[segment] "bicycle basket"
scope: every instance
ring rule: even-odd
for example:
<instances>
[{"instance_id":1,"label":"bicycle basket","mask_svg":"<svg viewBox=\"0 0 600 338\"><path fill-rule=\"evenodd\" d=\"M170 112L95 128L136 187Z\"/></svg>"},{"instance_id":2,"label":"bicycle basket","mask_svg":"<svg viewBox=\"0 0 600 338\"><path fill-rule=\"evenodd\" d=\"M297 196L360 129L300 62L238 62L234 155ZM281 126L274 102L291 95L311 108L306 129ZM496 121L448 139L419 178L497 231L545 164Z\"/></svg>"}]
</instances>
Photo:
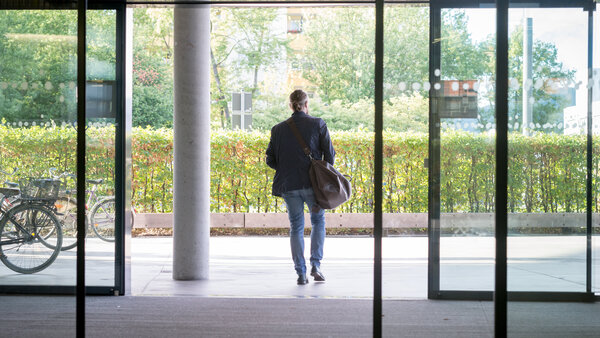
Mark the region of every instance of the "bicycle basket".
<instances>
[{"instance_id":1,"label":"bicycle basket","mask_svg":"<svg viewBox=\"0 0 600 338\"><path fill-rule=\"evenodd\" d=\"M61 181L56 179L46 178L26 178L19 181L20 188L21 192L21 198L24 199L44 200L53 199L57 199L59 191L61 185Z\"/></svg>"}]
</instances>

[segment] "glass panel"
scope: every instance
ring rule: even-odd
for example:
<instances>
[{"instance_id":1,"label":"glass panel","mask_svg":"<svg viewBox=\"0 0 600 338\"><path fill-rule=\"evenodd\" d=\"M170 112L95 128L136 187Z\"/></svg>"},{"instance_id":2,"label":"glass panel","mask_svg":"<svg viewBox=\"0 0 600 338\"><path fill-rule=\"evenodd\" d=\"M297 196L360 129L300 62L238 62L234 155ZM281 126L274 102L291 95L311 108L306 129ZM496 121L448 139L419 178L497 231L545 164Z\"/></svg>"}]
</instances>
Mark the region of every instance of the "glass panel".
<instances>
[{"instance_id":1,"label":"glass panel","mask_svg":"<svg viewBox=\"0 0 600 338\"><path fill-rule=\"evenodd\" d=\"M74 254L61 249L63 238L62 228L63 214L60 204L66 188L57 177L63 171L73 172L76 158L76 131L73 127L75 100L76 62L76 40L77 19L75 11L0 11L0 153L0 194L1 200L0 231L0 289L21 292L46 292L57 291L67 293L73 288L59 288L74 285L76 269ZM19 314L19 321L36 322L31 305L18 310L29 301L22 297L2 296L2 305ZM67 334L75 335L74 297L57 299L56 307L63 308ZM12 333L4 328L2 333L10 336L25 333L21 327Z\"/></svg>"},{"instance_id":2,"label":"glass panel","mask_svg":"<svg viewBox=\"0 0 600 338\"><path fill-rule=\"evenodd\" d=\"M75 131L73 127L75 99L76 61L76 13L72 11L2 11L0 22L0 59L0 112L3 155L0 159L0 166L3 171L2 186L20 188L22 194L8 197L13 190L7 190L2 204L4 212L19 204L25 206L35 204L52 211L49 220L62 214L53 201L60 201L66 188L56 177L63 171L73 172L76 154ZM17 253L29 252L26 246L37 247L45 242L43 238L25 244L1 245L7 259L13 256L8 251L15 251L14 265L6 264L0 267L0 274L13 277L4 279L4 284L23 285L74 285L75 262L67 252L58 250L56 260L49 259L46 265L35 268L41 261L33 262L24 257L17 259ZM14 224L5 226L1 241L9 241L23 230ZM59 230L46 234L51 239L58 235L62 240L62 235ZM19 267L27 268L31 274L15 274ZM37 255L36 250L32 250L31 255ZM43 274L32 273L43 270ZM54 243L45 249L51 249Z\"/></svg>"},{"instance_id":3,"label":"glass panel","mask_svg":"<svg viewBox=\"0 0 600 338\"><path fill-rule=\"evenodd\" d=\"M87 40L86 125L87 150L86 159L86 172L87 212L89 225L86 243L86 285L91 286L104 286L111 287L115 285L115 147L117 96L116 69L116 10L87 11Z\"/></svg>"},{"instance_id":4,"label":"glass panel","mask_svg":"<svg viewBox=\"0 0 600 338\"><path fill-rule=\"evenodd\" d=\"M428 171L424 164L428 154L429 91L431 87L428 81L429 57L429 8L404 5L385 5L384 52L384 95L383 110L385 131L383 135L384 143L383 190L384 236L382 244L383 250L383 295L384 299L427 298L427 201ZM384 325L391 325L397 312L393 310L395 302L384 302Z\"/></svg>"},{"instance_id":5,"label":"glass panel","mask_svg":"<svg viewBox=\"0 0 600 338\"><path fill-rule=\"evenodd\" d=\"M555 8L551 9L516 8L509 11L509 111L508 260L508 290L526 295L536 292L556 300L561 292L586 293L586 207L588 88L588 12L578 9ZM588 304L559 302L549 303L508 302L508 336L584 336L596 334L597 316Z\"/></svg>"},{"instance_id":6,"label":"glass panel","mask_svg":"<svg viewBox=\"0 0 600 338\"><path fill-rule=\"evenodd\" d=\"M495 9L443 9L441 32L441 69L435 69L435 75L440 77L440 82L432 85L440 104L435 108L439 114L441 155L440 160L441 181L440 222L441 233L440 244L440 289L462 291L492 291L494 286L494 230L495 120L494 102L495 94L493 83L495 71Z\"/></svg>"},{"instance_id":7,"label":"glass panel","mask_svg":"<svg viewBox=\"0 0 600 338\"><path fill-rule=\"evenodd\" d=\"M585 291L586 271L586 245L585 228L587 101L587 13L579 9L510 9L509 54L509 188L508 291Z\"/></svg>"},{"instance_id":8,"label":"glass panel","mask_svg":"<svg viewBox=\"0 0 600 338\"><path fill-rule=\"evenodd\" d=\"M18 11L14 12L2 12L2 70L0 74L0 94L3 146L2 166L4 186L10 186L10 182L20 183L21 196L49 208L62 224L62 244L55 261L48 265L43 279L41 274L22 275L18 278L6 279L8 284L37 284L71 286L75 284L76 235L75 231L76 195L75 187L76 141L76 16L76 11ZM89 257L87 281L90 286L114 286L114 222L108 223L114 215L114 204L107 200L103 205L95 202L114 194L114 146L116 94L115 77L115 11L90 11L88 31L88 130L88 178L104 180L95 188L90 185L90 198L88 202L89 218L94 220L86 250ZM18 204L17 196L4 201L5 208ZM42 198L44 193L57 193L57 198ZM57 185L57 191L49 189L55 180ZM44 183L37 182L42 178L52 180ZM28 262L31 267L37 264Z\"/></svg>"}]
</instances>

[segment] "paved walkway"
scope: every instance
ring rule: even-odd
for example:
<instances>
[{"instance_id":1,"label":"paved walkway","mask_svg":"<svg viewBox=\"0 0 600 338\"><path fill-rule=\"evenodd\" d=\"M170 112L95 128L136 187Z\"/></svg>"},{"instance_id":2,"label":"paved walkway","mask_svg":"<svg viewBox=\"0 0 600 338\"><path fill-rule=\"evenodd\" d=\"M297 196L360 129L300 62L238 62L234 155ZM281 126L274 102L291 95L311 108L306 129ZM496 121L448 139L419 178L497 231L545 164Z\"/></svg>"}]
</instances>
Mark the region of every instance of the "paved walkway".
<instances>
[{"instance_id":1,"label":"paved walkway","mask_svg":"<svg viewBox=\"0 0 600 338\"><path fill-rule=\"evenodd\" d=\"M289 241L288 237L212 237L210 244L211 259L210 279L203 281L173 281L172 276L172 238L132 238L132 294L148 296L179 296L344 298L371 299L373 294L373 239L368 237L327 237L322 269L327 279L326 283L312 283L298 287L290 255ZM509 291L585 291L585 236L523 236L509 238ZM441 241L441 287L445 290L494 290L494 239L489 237L444 237ZM425 299L427 290L427 237L385 237L383 241L383 297L390 299ZM0 285L75 285L75 251L62 252L55 263L42 272L30 275L16 274L0 264ZM112 285L114 278L114 243L106 243L92 237L87 239L86 250L88 257L86 264L88 285ZM600 259L594 258L594 284L596 291L600 282ZM600 238L594 238L594 252L600 252ZM307 260L309 256L310 240L306 237Z\"/></svg>"},{"instance_id":2,"label":"paved walkway","mask_svg":"<svg viewBox=\"0 0 600 338\"><path fill-rule=\"evenodd\" d=\"M373 238L327 238L323 268L328 281L298 287L290 256L289 239L285 237L213 237L211 241L211 276L210 280L181 282L172 280L172 238L132 238L132 297L86 297L87 337L368 337L372 335ZM493 337L493 302L439 301L426 300L427 274L427 237L388 237L383 239L383 337ZM514 290L543 291L583 291L585 276L585 238L577 236L546 236L542 237L512 237L509 242L509 289ZM509 302L508 307L510 337L595 337L600 331L599 303L535 303ZM71 296L16 296L0 295L0 336L47 337L75 336L75 298ZM493 261L494 239L486 237L455 237L442 239L442 288L458 290L491 290L493 286ZM52 266L38 274L20 275L0 266L0 284L74 285L75 252L63 252ZM88 283L110 285L114 271L113 245L91 237L87 241L87 279ZM599 260L595 259L594 270L598 278ZM594 238L595 252L600 249Z\"/></svg>"},{"instance_id":3,"label":"paved walkway","mask_svg":"<svg viewBox=\"0 0 600 338\"><path fill-rule=\"evenodd\" d=\"M213 237L211 241L211 278L206 281L174 281L171 276L172 270L172 240L168 238L138 238L133 241L132 248L133 252L132 291L134 295L186 295L240 297L298 297L371 298L373 293L373 238L327 238L322 269L328 280L324 283L310 283L305 286L296 286L295 281L296 277L290 256L289 239L285 237ZM578 236L561 237L555 236L537 237L514 237L509 240L509 289L516 291L585 291L585 238ZM448 290L493 290L494 280L494 239L487 237L454 237L441 239L441 288ZM393 299L425 299L427 292L427 237L388 237L383 239L383 297ZM600 268L600 260L595 260L595 272ZM599 239L595 239L596 250L600 250ZM309 257L308 237L305 257Z\"/></svg>"}]
</instances>

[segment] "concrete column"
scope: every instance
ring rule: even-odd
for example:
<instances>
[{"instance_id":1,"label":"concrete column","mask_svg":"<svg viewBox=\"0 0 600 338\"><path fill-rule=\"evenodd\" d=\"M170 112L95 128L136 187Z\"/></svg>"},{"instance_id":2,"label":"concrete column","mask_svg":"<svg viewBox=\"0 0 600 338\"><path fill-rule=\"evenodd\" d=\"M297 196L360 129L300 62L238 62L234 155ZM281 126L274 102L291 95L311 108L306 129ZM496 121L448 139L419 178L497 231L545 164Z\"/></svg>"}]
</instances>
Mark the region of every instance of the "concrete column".
<instances>
[{"instance_id":1,"label":"concrete column","mask_svg":"<svg viewBox=\"0 0 600 338\"><path fill-rule=\"evenodd\" d=\"M174 226L173 257L173 278L177 280L188 280L207 279L209 275L210 200L210 44L210 5L177 5L174 10Z\"/></svg>"}]
</instances>

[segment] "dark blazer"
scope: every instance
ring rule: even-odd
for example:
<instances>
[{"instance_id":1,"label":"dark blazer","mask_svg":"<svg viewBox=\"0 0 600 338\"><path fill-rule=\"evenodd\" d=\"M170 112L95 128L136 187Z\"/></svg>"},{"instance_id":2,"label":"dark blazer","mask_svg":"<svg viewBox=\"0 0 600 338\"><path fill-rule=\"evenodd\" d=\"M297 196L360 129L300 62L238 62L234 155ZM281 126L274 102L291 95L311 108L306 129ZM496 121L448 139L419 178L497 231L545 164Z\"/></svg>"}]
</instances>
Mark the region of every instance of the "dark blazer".
<instances>
[{"instance_id":1,"label":"dark blazer","mask_svg":"<svg viewBox=\"0 0 600 338\"><path fill-rule=\"evenodd\" d=\"M284 121L272 127L270 141L266 153L266 163L276 171L273 181L272 190L272 194L276 196L281 196L285 192L312 187L308 173L310 164L310 159L304 152L297 139L287 123ZM335 153L326 124L321 118L311 116L301 111L297 111L292 114L292 117L305 142L311 150L313 158L318 159L322 159L333 165L334 161Z\"/></svg>"}]
</instances>

